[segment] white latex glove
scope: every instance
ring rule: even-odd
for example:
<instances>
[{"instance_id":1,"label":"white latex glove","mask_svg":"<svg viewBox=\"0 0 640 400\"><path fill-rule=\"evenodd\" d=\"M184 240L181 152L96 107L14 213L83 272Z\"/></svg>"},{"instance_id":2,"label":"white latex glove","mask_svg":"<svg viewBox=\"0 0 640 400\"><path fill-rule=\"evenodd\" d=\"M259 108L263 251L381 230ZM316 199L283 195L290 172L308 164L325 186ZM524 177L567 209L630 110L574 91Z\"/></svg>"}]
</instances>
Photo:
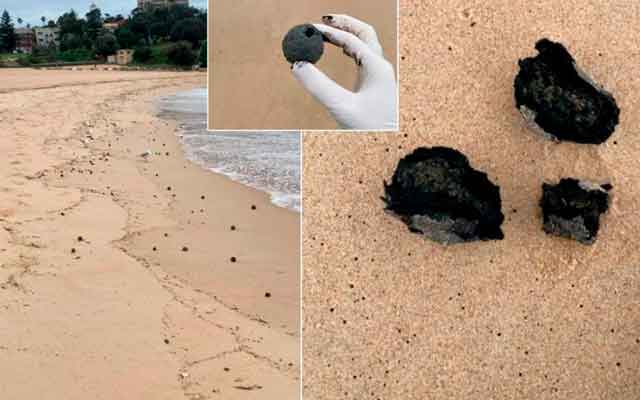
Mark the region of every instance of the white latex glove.
<instances>
[{"instance_id":1,"label":"white latex glove","mask_svg":"<svg viewBox=\"0 0 640 400\"><path fill-rule=\"evenodd\" d=\"M393 67L385 58L375 30L372 26L350 16L333 14L322 17L324 24L313 24L321 32L327 41L343 49L344 53L355 60L359 73L355 91L350 91L340 86L318 69L315 65L303 61L294 63L292 67L293 74L309 93L327 108L329 112L342 128L360 130L394 130L398 129L397 116L398 99L396 77Z\"/></svg>"}]
</instances>

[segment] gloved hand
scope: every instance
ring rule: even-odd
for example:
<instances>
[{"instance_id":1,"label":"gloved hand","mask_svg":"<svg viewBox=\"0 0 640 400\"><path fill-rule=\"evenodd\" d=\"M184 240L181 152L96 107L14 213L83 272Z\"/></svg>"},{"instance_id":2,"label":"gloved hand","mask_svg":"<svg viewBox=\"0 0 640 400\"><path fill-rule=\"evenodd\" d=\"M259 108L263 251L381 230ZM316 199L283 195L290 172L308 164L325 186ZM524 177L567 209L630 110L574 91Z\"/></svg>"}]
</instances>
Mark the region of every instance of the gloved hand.
<instances>
[{"instance_id":1,"label":"gloved hand","mask_svg":"<svg viewBox=\"0 0 640 400\"><path fill-rule=\"evenodd\" d=\"M393 66L383 56L383 52L374 27L347 15L327 15L322 18L324 24L313 24L316 28L322 32L325 40L343 49L344 53L354 59L359 71L357 84L354 91L347 90L328 77L313 64L302 61L294 63L292 67L293 74L311 95L324 105L342 128L361 130L394 130L398 128L397 116L398 98L396 77Z\"/></svg>"}]
</instances>

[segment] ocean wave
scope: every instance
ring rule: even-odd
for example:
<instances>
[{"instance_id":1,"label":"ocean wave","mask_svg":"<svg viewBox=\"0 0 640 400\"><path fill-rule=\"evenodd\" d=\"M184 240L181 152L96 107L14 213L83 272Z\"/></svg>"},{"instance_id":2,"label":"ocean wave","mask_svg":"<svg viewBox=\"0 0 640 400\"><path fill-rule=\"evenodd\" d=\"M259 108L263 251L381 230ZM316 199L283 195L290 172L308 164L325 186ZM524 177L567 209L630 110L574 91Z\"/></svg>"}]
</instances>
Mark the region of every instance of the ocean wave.
<instances>
[{"instance_id":1,"label":"ocean wave","mask_svg":"<svg viewBox=\"0 0 640 400\"><path fill-rule=\"evenodd\" d=\"M224 175L235 181L268 193L273 204L299 212L301 211L300 183L301 179L300 167L301 139L299 134L278 131L254 133L232 132L221 132L211 133L206 131L206 89L197 89L162 98L159 102L160 115L180 121L181 139L187 157L205 168Z\"/></svg>"}]
</instances>

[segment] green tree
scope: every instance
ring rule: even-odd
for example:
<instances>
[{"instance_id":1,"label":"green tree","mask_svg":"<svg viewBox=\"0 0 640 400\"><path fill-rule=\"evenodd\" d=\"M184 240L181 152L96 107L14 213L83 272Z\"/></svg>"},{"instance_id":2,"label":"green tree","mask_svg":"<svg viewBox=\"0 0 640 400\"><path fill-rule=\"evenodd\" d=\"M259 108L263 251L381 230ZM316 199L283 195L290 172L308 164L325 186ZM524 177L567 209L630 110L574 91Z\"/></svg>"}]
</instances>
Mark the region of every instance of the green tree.
<instances>
[{"instance_id":1,"label":"green tree","mask_svg":"<svg viewBox=\"0 0 640 400\"><path fill-rule=\"evenodd\" d=\"M96 40L95 49L96 54L105 57L113 54L119 49L117 40L114 34L106 32L99 35Z\"/></svg>"},{"instance_id":2,"label":"green tree","mask_svg":"<svg viewBox=\"0 0 640 400\"><path fill-rule=\"evenodd\" d=\"M89 39L93 41L96 40L102 28L103 21L101 11L98 7L94 8L86 14L86 32Z\"/></svg>"},{"instance_id":3,"label":"green tree","mask_svg":"<svg viewBox=\"0 0 640 400\"><path fill-rule=\"evenodd\" d=\"M124 26L119 28L115 31L115 35L119 44L120 48L133 48L137 44L138 44L141 38L137 35L132 32L128 27Z\"/></svg>"},{"instance_id":4,"label":"green tree","mask_svg":"<svg viewBox=\"0 0 640 400\"><path fill-rule=\"evenodd\" d=\"M70 50L85 48L86 46L85 39L80 35L71 33L67 33L61 36L60 45L60 49L62 52Z\"/></svg>"},{"instance_id":5,"label":"green tree","mask_svg":"<svg viewBox=\"0 0 640 400\"><path fill-rule=\"evenodd\" d=\"M195 49L197 48L200 41L204 40L206 36L207 16L206 11L186 6L177 5L170 7L164 7L145 9L137 8L133 10L128 22L128 27L136 34L145 39L147 44L167 39L175 42L185 40L189 41Z\"/></svg>"},{"instance_id":6,"label":"green tree","mask_svg":"<svg viewBox=\"0 0 640 400\"><path fill-rule=\"evenodd\" d=\"M133 60L137 62L144 63L148 61L152 58L152 51L150 47L146 46L139 46L134 49L133 58Z\"/></svg>"},{"instance_id":7,"label":"green tree","mask_svg":"<svg viewBox=\"0 0 640 400\"><path fill-rule=\"evenodd\" d=\"M148 13L144 12L135 12L132 16L129 21L129 27L133 33L137 34L145 39L146 43L149 44L151 39L150 30L150 25L152 22L150 21Z\"/></svg>"},{"instance_id":8,"label":"green tree","mask_svg":"<svg viewBox=\"0 0 640 400\"><path fill-rule=\"evenodd\" d=\"M18 19L17 17L17 21L19 25L22 25L23 21L23 19L19 17Z\"/></svg>"},{"instance_id":9,"label":"green tree","mask_svg":"<svg viewBox=\"0 0 640 400\"><path fill-rule=\"evenodd\" d=\"M171 41L177 42L180 41L187 41L191 43L193 47L197 47L200 41L205 39L206 35L206 26L202 24L200 19L196 18L187 18L176 23L173 27L170 34Z\"/></svg>"},{"instance_id":10,"label":"green tree","mask_svg":"<svg viewBox=\"0 0 640 400\"><path fill-rule=\"evenodd\" d=\"M199 60L200 66L206 69L208 64L207 59L207 42L205 39L202 44L200 49Z\"/></svg>"},{"instance_id":11,"label":"green tree","mask_svg":"<svg viewBox=\"0 0 640 400\"><path fill-rule=\"evenodd\" d=\"M70 12L65 13L58 18L58 25L60 28L60 34L63 35L67 33L71 33L76 35L83 36L85 27L84 26L84 21L77 18L77 13L73 10L68 11Z\"/></svg>"},{"instance_id":12,"label":"green tree","mask_svg":"<svg viewBox=\"0 0 640 400\"><path fill-rule=\"evenodd\" d=\"M166 38L169 34L166 22L158 21L153 23L149 26L149 30L150 36L156 39Z\"/></svg>"},{"instance_id":13,"label":"green tree","mask_svg":"<svg viewBox=\"0 0 640 400\"><path fill-rule=\"evenodd\" d=\"M169 48L167 54L169 61L173 64L183 67L190 67L194 65L196 61L197 56L192 50L192 44L186 41L182 41L174 44Z\"/></svg>"},{"instance_id":14,"label":"green tree","mask_svg":"<svg viewBox=\"0 0 640 400\"><path fill-rule=\"evenodd\" d=\"M56 25L55 21L51 20L49 20L47 24L48 27L55 27Z\"/></svg>"},{"instance_id":15,"label":"green tree","mask_svg":"<svg viewBox=\"0 0 640 400\"><path fill-rule=\"evenodd\" d=\"M16 47L16 40L15 29L8 11L4 10L0 19L0 52L13 52Z\"/></svg>"},{"instance_id":16,"label":"green tree","mask_svg":"<svg viewBox=\"0 0 640 400\"><path fill-rule=\"evenodd\" d=\"M165 9L167 14L167 20L169 24L173 26L177 22L185 19L192 18L199 14L199 10L195 8L187 6L181 5L175 5Z\"/></svg>"}]
</instances>

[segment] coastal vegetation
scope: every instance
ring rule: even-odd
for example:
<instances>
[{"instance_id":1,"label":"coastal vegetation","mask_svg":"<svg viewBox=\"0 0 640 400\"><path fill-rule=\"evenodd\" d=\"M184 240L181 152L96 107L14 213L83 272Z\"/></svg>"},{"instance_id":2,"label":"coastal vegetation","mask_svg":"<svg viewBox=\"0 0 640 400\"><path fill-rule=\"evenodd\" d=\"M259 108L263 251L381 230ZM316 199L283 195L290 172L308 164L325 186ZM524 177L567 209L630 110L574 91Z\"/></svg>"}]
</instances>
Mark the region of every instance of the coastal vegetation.
<instances>
[{"instance_id":1,"label":"coastal vegetation","mask_svg":"<svg viewBox=\"0 0 640 400\"><path fill-rule=\"evenodd\" d=\"M129 16L103 14L100 8L94 6L82 17L74 10L70 10L54 19L41 18L42 24L34 27L29 24L22 26L24 21L20 18L15 19L19 25L16 27L8 10L4 10L0 17L0 63L10 61L22 65L34 65L46 63L71 62L104 62L121 49L133 49L132 64L147 66L176 66L189 68L196 64L206 67L206 38L207 10L177 4L175 6L140 9L133 9ZM56 40L44 45L34 42L32 48L27 52L21 47L17 27L25 34L25 28L35 33L35 28L56 28Z\"/></svg>"}]
</instances>

